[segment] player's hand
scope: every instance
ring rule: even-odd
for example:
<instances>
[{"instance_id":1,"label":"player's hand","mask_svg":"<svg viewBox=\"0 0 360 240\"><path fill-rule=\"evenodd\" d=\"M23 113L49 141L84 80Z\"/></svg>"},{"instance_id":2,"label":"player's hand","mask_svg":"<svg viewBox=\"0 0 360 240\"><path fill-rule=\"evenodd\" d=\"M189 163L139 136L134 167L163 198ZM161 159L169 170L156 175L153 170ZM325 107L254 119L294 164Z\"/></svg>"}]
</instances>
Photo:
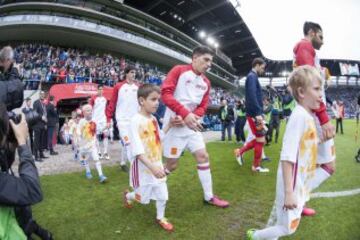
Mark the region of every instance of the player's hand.
<instances>
[{"instance_id":1,"label":"player's hand","mask_svg":"<svg viewBox=\"0 0 360 240\"><path fill-rule=\"evenodd\" d=\"M191 129L195 131L202 131L203 129L203 128L200 122L200 117L196 115L193 113L189 113L185 119L184 121L187 126Z\"/></svg>"},{"instance_id":2,"label":"player's hand","mask_svg":"<svg viewBox=\"0 0 360 240\"><path fill-rule=\"evenodd\" d=\"M322 130L322 134L321 139L322 141L326 141L332 138L334 138L335 134L335 128L330 121L325 124L321 126Z\"/></svg>"},{"instance_id":3,"label":"player's hand","mask_svg":"<svg viewBox=\"0 0 360 240\"><path fill-rule=\"evenodd\" d=\"M10 118L10 124L13 130L13 131L18 143L18 145L22 145L26 144L26 141L29 133L28 132L28 126L26 122L24 113L21 113L21 120L19 124L15 124Z\"/></svg>"},{"instance_id":4,"label":"player's hand","mask_svg":"<svg viewBox=\"0 0 360 240\"><path fill-rule=\"evenodd\" d=\"M283 209L286 210L291 210L295 208L297 208L297 201L294 193L292 192L290 193L286 193L285 195L285 199Z\"/></svg>"},{"instance_id":5,"label":"player's hand","mask_svg":"<svg viewBox=\"0 0 360 240\"><path fill-rule=\"evenodd\" d=\"M155 177L160 179L166 177L166 174L163 168L159 167L153 167L150 169L153 174Z\"/></svg>"},{"instance_id":6,"label":"player's hand","mask_svg":"<svg viewBox=\"0 0 360 240\"><path fill-rule=\"evenodd\" d=\"M258 122L262 122L263 121L263 117L260 115L259 115L255 117L256 121Z\"/></svg>"},{"instance_id":7,"label":"player's hand","mask_svg":"<svg viewBox=\"0 0 360 240\"><path fill-rule=\"evenodd\" d=\"M176 127L181 127L185 125L185 123L181 116L177 116L179 115L176 116L171 118L170 121L170 125Z\"/></svg>"}]
</instances>

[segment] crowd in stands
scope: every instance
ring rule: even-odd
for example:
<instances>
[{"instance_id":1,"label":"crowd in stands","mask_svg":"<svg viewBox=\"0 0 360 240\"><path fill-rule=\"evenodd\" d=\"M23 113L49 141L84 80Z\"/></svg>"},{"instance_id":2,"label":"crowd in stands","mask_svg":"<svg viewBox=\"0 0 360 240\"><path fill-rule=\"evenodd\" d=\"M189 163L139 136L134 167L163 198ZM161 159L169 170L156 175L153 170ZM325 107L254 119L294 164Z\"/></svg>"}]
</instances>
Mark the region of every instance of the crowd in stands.
<instances>
[{"instance_id":1,"label":"crowd in stands","mask_svg":"<svg viewBox=\"0 0 360 240\"><path fill-rule=\"evenodd\" d=\"M218 87L212 87L210 91L210 100L209 104L214 105L220 105L221 101L222 98L227 100L227 101L230 106L234 106L236 101L240 99L226 90Z\"/></svg>"},{"instance_id":2,"label":"crowd in stands","mask_svg":"<svg viewBox=\"0 0 360 240\"><path fill-rule=\"evenodd\" d=\"M360 91L360 87L355 87L351 86L353 87L330 87L326 90L326 94L330 101L341 101L344 103L345 117L346 118L351 118L355 117L356 110L357 104L357 96L359 95Z\"/></svg>"},{"instance_id":3,"label":"crowd in stands","mask_svg":"<svg viewBox=\"0 0 360 240\"><path fill-rule=\"evenodd\" d=\"M137 69L137 79L144 82L160 85L164 75L156 66L152 66L146 63L142 63L125 57L116 57L109 54L94 54L87 50L83 50L74 48L66 48L56 47L46 44L21 44L14 47L16 62L19 66L20 74L24 79L26 83L26 89L33 90L38 88L40 82L63 83L88 82L93 82L100 83L105 85L112 86L121 79L126 65L129 64L135 65Z\"/></svg>"},{"instance_id":4,"label":"crowd in stands","mask_svg":"<svg viewBox=\"0 0 360 240\"><path fill-rule=\"evenodd\" d=\"M20 74L23 78L26 85L26 90L33 90L38 89L40 82L59 83L70 83L93 82L100 83L108 86L112 86L121 79L126 65L131 64L137 68L137 80L146 83L154 84L160 86L166 75L155 66L144 63L123 57L116 57L109 54L94 54L87 50L83 50L74 48L67 48L57 47L46 44L28 44L17 45L14 49L16 62L19 66ZM234 105L237 98L225 90L218 87L212 87L210 95L209 105L220 105L220 98L224 98L228 100L229 105Z\"/></svg>"}]
</instances>

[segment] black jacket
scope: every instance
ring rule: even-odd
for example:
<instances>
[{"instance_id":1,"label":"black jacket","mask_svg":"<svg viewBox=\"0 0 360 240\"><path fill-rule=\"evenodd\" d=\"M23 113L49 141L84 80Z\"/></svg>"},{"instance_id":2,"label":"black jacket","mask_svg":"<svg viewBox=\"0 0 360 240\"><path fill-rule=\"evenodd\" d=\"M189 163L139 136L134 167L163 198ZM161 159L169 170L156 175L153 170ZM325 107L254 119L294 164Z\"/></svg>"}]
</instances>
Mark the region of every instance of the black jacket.
<instances>
[{"instance_id":1,"label":"black jacket","mask_svg":"<svg viewBox=\"0 0 360 240\"><path fill-rule=\"evenodd\" d=\"M34 162L29 146L23 145L18 147L19 161L20 161L19 168L19 177L16 177L7 173L0 172L0 204L10 206L25 206L32 205L41 201L43 197L42 194L39 178L37 169Z\"/></svg>"},{"instance_id":2,"label":"black jacket","mask_svg":"<svg viewBox=\"0 0 360 240\"><path fill-rule=\"evenodd\" d=\"M49 103L46 108L47 110L47 126L51 127L55 127L58 122L59 116L58 118L58 113L56 107L51 103Z\"/></svg>"},{"instance_id":3,"label":"black jacket","mask_svg":"<svg viewBox=\"0 0 360 240\"><path fill-rule=\"evenodd\" d=\"M227 123L231 123L234 119L234 111L232 107L227 106L227 114L225 118L226 119L222 119L222 112L224 108L224 106L221 106L219 110L219 115L218 113L219 119L222 121L220 122Z\"/></svg>"},{"instance_id":4,"label":"black jacket","mask_svg":"<svg viewBox=\"0 0 360 240\"><path fill-rule=\"evenodd\" d=\"M46 111L46 106L42 104L40 99L39 99L34 102L33 107L34 111L36 111L42 119L43 115L47 116L45 115L48 114L44 111ZM46 122L41 119L42 120L38 121L37 122L33 127L33 129L45 129L46 123Z\"/></svg>"}]
</instances>

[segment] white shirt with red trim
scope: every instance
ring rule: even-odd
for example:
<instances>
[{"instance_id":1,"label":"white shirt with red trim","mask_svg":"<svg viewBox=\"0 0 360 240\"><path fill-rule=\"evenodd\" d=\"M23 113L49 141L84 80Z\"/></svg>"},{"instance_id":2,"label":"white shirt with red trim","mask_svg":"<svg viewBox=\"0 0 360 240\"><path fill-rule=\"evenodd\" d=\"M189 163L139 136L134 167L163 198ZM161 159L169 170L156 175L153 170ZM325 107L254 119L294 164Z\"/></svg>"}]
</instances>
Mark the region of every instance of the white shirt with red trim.
<instances>
[{"instance_id":1,"label":"white shirt with red trim","mask_svg":"<svg viewBox=\"0 0 360 240\"><path fill-rule=\"evenodd\" d=\"M209 100L210 82L204 74L196 74L193 70L191 65L178 65L171 69L163 83L161 93L163 102L167 106L164 117L164 126L168 124L171 117L179 115L184 119L191 112L201 117L205 114ZM185 136L193 134L195 132L186 126L182 127L174 127L169 130L169 134L173 134L176 136Z\"/></svg>"},{"instance_id":2,"label":"white shirt with red trim","mask_svg":"<svg viewBox=\"0 0 360 240\"><path fill-rule=\"evenodd\" d=\"M94 121L97 125L101 123L106 123L106 117L105 110L106 112L107 99L103 96L95 96L90 100L90 104L93 106L92 121Z\"/></svg>"},{"instance_id":3,"label":"white shirt with red trim","mask_svg":"<svg viewBox=\"0 0 360 240\"><path fill-rule=\"evenodd\" d=\"M310 189L309 182L314 178L315 174L317 155L318 140L315 122L315 116L307 112L301 105L297 104L292 113L286 126L286 130L284 134L283 142L277 174L277 179L276 202L279 206L283 206L285 194L284 192L285 188L281 163L283 161L288 161L293 163L293 175L292 184L295 196L296 196L298 206L303 206L305 202L309 200L310 194Z\"/></svg>"},{"instance_id":4,"label":"white shirt with red trim","mask_svg":"<svg viewBox=\"0 0 360 240\"><path fill-rule=\"evenodd\" d=\"M129 84L125 81L123 81L117 84L116 84L113 90L113 94L108 106L106 112L107 121L110 122L112 116L115 112L115 117L118 122L129 122L132 117L139 111L139 106L137 98L138 84L136 83Z\"/></svg>"},{"instance_id":5,"label":"white shirt with red trim","mask_svg":"<svg viewBox=\"0 0 360 240\"><path fill-rule=\"evenodd\" d=\"M166 181L166 177L159 179L154 176L148 167L135 157L139 155L144 155L144 157L154 165L158 167L163 168L162 160L162 156L161 133L158 123L155 117L147 117L138 113L131 119L129 132L131 144L131 153L132 157L130 161L131 161L130 182L131 187L135 188L146 185L153 184L157 184Z\"/></svg>"}]
</instances>

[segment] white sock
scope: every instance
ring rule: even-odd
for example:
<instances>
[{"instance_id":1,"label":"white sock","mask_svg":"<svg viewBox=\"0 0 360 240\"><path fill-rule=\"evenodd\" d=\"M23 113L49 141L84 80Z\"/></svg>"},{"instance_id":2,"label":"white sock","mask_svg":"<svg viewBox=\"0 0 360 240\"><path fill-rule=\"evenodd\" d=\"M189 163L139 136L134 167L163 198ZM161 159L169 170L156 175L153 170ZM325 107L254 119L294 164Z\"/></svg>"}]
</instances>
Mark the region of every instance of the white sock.
<instances>
[{"instance_id":1,"label":"white sock","mask_svg":"<svg viewBox=\"0 0 360 240\"><path fill-rule=\"evenodd\" d=\"M104 154L108 154L108 141L109 143L108 137L105 137L103 140L103 150Z\"/></svg>"},{"instance_id":2,"label":"white sock","mask_svg":"<svg viewBox=\"0 0 360 240\"><path fill-rule=\"evenodd\" d=\"M313 191L315 189L319 186L327 179L331 176L328 172L321 167L317 167L315 171L315 176L309 181L309 185L310 191Z\"/></svg>"},{"instance_id":3,"label":"white sock","mask_svg":"<svg viewBox=\"0 0 360 240\"><path fill-rule=\"evenodd\" d=\"M261 230L256 230L253 236L255 240L256 239L261 239L274 240L280 237L290 235L290 234L287 229L283 226L279 225L274 225L276 226L266 228Z\"/></svg>"},{"instance_id":4,"label":"white sock","mask_svg":"<svg viewBox=\"0 0 360 240\"><path fill-rule=\"evenodd\" d=\"M135 200L135 192L128 192L126 195L127 200L131 201Z\"/></svg>"},{"instance_id":5,"label":"white sock","mask_svg":"<svg viewBox=\"0 0 360 240\"><path fill-rule=\"evenodd\" d=\"M266 156L263 148L262 155L262 159L266 158Z\"/></svg>"},{"instance_id":6,"label":"white sock","mask_svg":"<svg viewBox=\"0 0 360 240\"><path fill-rule=\"evenodd\" d=\"M120 164L122 166L126 164L126 156L127 158L126 148L123 144L122 146L122 151L121 155Z\"/></svg>"},{"instance_id":7,"label":"white sock","mask_svg":"<svg viewBox=\"0 0 360 240\"><path fill-rule=\"evenodd\" d=\"M95 165L98 172L98 175L101 176L103 175L101 163L100 161L96 161Z\"/></svg>"},{"instance_id":8,"label":"white sock","mask_svg":"<svg viewBox=\"0 0 360 240\"><path fill-rule=\"evenodd\" d=\"M157 218L159 220L163 219L165 217L165 213L166 201L162 200L163 201L157 200L156 202Z\"/></svg>"},{"instance_id":9,"label":"white sock","mask_svg":"<svg viewBox=\"0 0 360 240\"><path fill-rule=\"evenodd\" d=\"M197 166L198 170L198 174L204 193L204 199L207 201L209 201L212 197L213 199L212 179L211 174L209 163L209 162L205 163L199 164Z\"/></svg>"}]
</instances>

